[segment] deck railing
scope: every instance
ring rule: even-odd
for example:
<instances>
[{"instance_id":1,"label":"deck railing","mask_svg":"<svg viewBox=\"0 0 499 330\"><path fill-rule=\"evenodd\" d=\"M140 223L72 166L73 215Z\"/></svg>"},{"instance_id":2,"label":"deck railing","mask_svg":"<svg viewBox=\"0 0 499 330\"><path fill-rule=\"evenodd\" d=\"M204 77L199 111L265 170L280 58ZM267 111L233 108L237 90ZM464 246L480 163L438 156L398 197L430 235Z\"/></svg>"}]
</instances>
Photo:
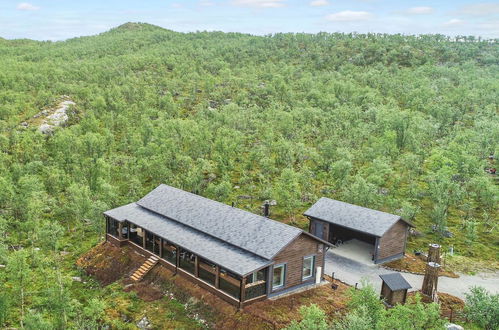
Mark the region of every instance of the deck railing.
<instances>
[{"instance_id":1,"label":"deck railing","mask_svg":"<svg viewBox=\"0 0 499 330\"><path fill-rule=\"evenodd\" d=\"M260 281L248 284L247 284L245 289L246 291L245 297L246 299L244 300L249 300L258 297L265 295L266 295L266 281Z\"/></svg>"}]
</instances>

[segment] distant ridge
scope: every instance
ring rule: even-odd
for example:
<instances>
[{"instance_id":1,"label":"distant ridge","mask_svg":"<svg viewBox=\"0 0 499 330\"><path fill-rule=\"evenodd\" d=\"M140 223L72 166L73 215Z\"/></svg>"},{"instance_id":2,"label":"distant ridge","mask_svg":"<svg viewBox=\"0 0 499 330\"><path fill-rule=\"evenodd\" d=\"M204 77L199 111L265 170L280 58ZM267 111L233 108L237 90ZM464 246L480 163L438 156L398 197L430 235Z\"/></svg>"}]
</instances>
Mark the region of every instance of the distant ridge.
<instances>
[{"instance_id":1,"label":"distant ridge","mask_svg":"<svg viewBox=\"0 0 499 330\"><path fill-rule=\"evenodd\" d=\"M137 22L128 22L113 28L112 28L108 31L107 31L102 34L109 33L116 33L132 31L172 31L159 26L147 23Z\"/></svg>"}]
</instances>

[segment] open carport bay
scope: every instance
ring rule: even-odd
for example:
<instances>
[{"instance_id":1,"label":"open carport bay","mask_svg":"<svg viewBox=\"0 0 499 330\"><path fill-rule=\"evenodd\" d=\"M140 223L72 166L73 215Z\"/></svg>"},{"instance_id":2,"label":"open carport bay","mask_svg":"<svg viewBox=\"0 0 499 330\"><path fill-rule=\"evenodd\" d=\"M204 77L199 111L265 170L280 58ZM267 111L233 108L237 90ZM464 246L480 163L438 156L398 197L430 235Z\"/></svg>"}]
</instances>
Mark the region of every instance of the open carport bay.
<instances>
[{"instance_id":1,"label":"open carport bay","mask_svg":"<svg viewBox=\"0 0 499 330\"><path fill-rule=\"evenodd\" d=\"M351 239L335 247L333 247L329 250L334 254L345 258L354 260L360 263L369 265L373 265L372 257L374 250L374 244L370 244L366 242L355 239Z\"/></svg>"}]
</instances>

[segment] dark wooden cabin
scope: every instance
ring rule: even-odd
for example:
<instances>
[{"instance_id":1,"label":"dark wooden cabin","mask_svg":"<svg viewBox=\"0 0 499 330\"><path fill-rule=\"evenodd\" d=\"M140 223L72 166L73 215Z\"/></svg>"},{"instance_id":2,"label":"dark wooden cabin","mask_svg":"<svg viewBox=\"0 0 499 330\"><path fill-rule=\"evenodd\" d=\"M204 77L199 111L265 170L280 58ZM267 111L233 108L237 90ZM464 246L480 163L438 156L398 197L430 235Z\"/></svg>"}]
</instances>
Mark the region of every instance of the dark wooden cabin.
<instances>
[{"instance_id":1,"label":"dark wooden cabin","mask_svg":"<svg viewBox=\"0 0 499 330\"><path fill-rule=\"evenodd\" d=\"M398 303L403 304L406 302L407 295L407 291L411 288L411 286L400 273L391 273L389 274L379 275L382 280L381 297L387 305L392 306Z\"/></svg>"},{"instance_id":2,"label":"dark wooden cabin","mask_svg":"<svg viewBox=\"0 0 499 330\"><path fill-rule=\"evenodd\" d=\"M399 216L339 201L323 197L303 214L310 219L309 232L317 237L335 244L353 239L357 239L372 245L371 259L377 264L399 259L404 256L409 226L410 227L414 226Z\"/></svg>"},{"instance_id":3,"label":"dark wooden cabin","mask_svg":"<svg viewBox=\"0 0 499 330\"><path fill-rule=\"evenodd\" d=\"M166 185L160 185L140 200L105 212L107 240L118 246L128 245L138 250L145 255L158 257L160 264L185 277L231 303L239 306L314 285L321 280L324 267L324 256L329 243L297 228Z\"/></svg>"}]
</instances>

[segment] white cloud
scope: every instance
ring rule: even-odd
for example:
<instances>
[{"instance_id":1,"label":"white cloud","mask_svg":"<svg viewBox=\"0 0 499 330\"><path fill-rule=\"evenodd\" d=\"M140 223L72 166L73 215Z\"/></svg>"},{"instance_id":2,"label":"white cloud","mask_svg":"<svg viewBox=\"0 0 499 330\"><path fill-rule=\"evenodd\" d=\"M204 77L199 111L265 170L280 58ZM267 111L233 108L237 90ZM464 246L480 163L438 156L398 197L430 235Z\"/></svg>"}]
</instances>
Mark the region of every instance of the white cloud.
<instances>
[{"instance_id":1,"label":"white cloud","mask_svg":"<svg viewBox=\"0 0 499 330\"><path fill-rule=\"evenodd\" d=\"M419 6L421 7L413 7L408 9L403 13L414 15L420 15L429 14L433 13L434 9L431 7L423 6Z\"/></svg>"},{"instance_id":2,"label":"white cloud","mask_svg":"<svg viewBox=\"0 0 499 330\"><path fill-rule=\"evenodd\" d=\"M458 13L466 15L475 16L487 16L492 15L499 14L499 3L477 3L475 4L471 4L463 6L458 12Z\"/></svg>"},{"instance_id":3,"label":"white cloud","mask_svg":"<svg viewBox=\"0 0 499 330\"><path fill-rule=\"evenodd\" d=\"M464 24L465 22L464 20L453 18L455 19L452 19L442 24L445 26L456 26Z\"/></svg>"},{"instance_id":4,"label":"white cloud","mask_svg":"<svg viewBox=\"0 0 499 330\"><path fill-rule=\"evenodd\" d=\"M174 8L181 8L182 6L182 4L178 3L173 3L170 5Z\"/></svg>"},{"instance_id":5,"label":"white cloud","mask_svg":"<svg viewBox=\"0 0 499 330\"><path fill-rule=\"evenodd\" d=\"M30 11L35 11L40 9L40 7L32 5L33 4L27 3L19 3L16 8L19 10Z\"/></svg>"},{"instance_id":6,"label":"white cloud","mask_svg":"<svg viewBox=\"0 0 499 330\"><path fill-rule=\"evenodd\" d=\"M326 0L315 0L310 2L310 6L325 6L329 5L329 2Z\"/></svg>"},{"instance_id":7,"label":"white cloud","mask_svg":"<svg viewBox=\"0 0 499 330\"><path fill-rule=\"evenodd\" d=\"M371 13L364 11L354 11L346 10L348 11L343 11L331 14L327 16L326 17L327 20L332 21L344 21L342 22L351 21L364 21L369 19L373 16Z\"/></svg>"},{"instance_id":8,"label":"white cloud","mask_svg":"<svg viewBox=\"0 0 499 330\"><path fill-rule=\"evenodd\" d=\"M215 4L214 2L203 0L204 1L200 1L199 5L202 6L206 6L204 7L210 6L214 6Z\"/></svg>"},{"instance_id":9,"label":"white cloud","mask_svg":"<svg viewBox=\"0 0 499 330\"><path fill-rule=\"evenodd\" d=\"M231 4L238 6L254 7L263 8L276 8L283 7L287 4L284 3L285 0L233 0Z\"/></svg>"}]
</instances>

